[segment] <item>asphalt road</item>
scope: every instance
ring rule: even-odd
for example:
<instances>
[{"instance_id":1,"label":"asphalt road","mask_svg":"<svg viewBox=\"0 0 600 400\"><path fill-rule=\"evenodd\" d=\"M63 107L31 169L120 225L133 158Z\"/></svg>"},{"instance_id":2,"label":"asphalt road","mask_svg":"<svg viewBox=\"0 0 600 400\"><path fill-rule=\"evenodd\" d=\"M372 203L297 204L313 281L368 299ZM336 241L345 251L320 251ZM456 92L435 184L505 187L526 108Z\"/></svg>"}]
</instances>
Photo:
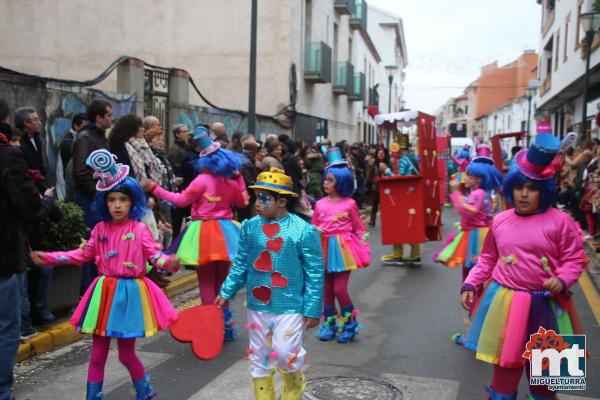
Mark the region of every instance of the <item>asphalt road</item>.
<instances>
[{"instance_id":1,"label":"asphalt road","mask_svg":"<svg viewBox=\"0 0 600 400\"><path fill-rule=\"evenodd\" d=\"M373 264L368 269L352 272L351 293L355 306L361 310L359 320L364 327L355 343L341 345L336 342L319 342L310 332L304 340L308 352L307 373L308 380L329 377L367 377L376 381L346 381L338 379L321 391L331 400L340 399L486 399L484 387L491 382L491 366L475 359L473 353L450 342L451 335L464 329L465 312L459 307L460 270L452 270L431 262L431 254L442 242L432 242L424 245L423 266L381 266L378 260L389 249L380 244L379 229L371 229ZM246 332L242 329L237 341L226 343L222 355L210 362L199 361L192 354L188 346L174 341L167 331L139 342L139 353L150 374L159 399L179 400L224 398L229 400L252 399L251 384L243 356L248 345ZM18 400L79 399L84 397L90 340L86 339L62 349L40 356L19 365L16 372L16 394ZM559 398L568 400L600 398L600 363L599 359L600 329L579 286L575 288L577 306L587 333L587 346L591 357L587 363L587 387L586 391L566 393ZM105 400L132 399L131 386L127 372L119 363L114 349L110 354L105 377ZM245 325L244 293L240 293L233 305L241 328ZM394 385L397 397L390 397L384 389L368 386L382 381ZM197 296L197 292L189 292L176 300L181 306ZM450 228L457 215L447 210L444 215L445 226ZM518 398L523 398L528 391L523 377Z\"/></svg>"}]
</instances>

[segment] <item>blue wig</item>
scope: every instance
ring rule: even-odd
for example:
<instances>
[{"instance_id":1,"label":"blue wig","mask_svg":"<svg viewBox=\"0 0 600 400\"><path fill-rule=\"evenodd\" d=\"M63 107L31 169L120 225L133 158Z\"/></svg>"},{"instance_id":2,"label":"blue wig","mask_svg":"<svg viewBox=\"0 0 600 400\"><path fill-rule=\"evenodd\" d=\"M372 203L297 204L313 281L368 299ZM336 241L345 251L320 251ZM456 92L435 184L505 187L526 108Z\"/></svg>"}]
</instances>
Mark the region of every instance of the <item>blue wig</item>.
<instances>
[{"instance_id":1,"label":"blue wig","mask_svg":"<svg viewBox=\"0 0 600 400\"><path fill-rule=\"evenodd\" d=\"M481 181L478 187L489 193L491 190L499 188L502 184L502 176L494 166L481 162L471 162L466 170L467 174L481 178Z\"/></svg>"},{"instance_id":2,"label":"blue wig","mask_svg":"<svg viewBox=\"0 0 600 400\"><path fill-rule=\"evenodd\" d=\"M463 148L458 154L457 159L470 159L470 152L468 148Z\"/></svg>"},{"instance_id":3,"label":"blue wig","mask_svg":"<svg viewBox=\"0 0 600 400\"><path fill-rule=\"evenodd\" d=\"M514 187L524 185L528 182L532 183L534 187L540 191L540 211L544 212L556 202L557 197L556 184L554 178L546 180L534 180L527 177L516 168L514 166L505 177L503 184L503 190L504 196L510 204L514 206L513 191Z\"/></svg>"},{"instance_id":4,"label":"blue wig","mask_svg":"<svg viewBox=\"0 0 600 400\"><path fill-rule=\"evenodd\" d=\"M111 221L112 217L109 212L107 206L107 194L111 192L119 192L128 195L131 199L131 207L129 213L129 217L134 220L140 221L144 215L146 211L147 198L140 184L133 178L128 176L126 179L108 191L97 191L97 192L93 208L97 213L101 221Z\"/></svg>"},{"instance_id":5,"label":"blue wig","mask_svg":"<svg viewBox=\"0 0 600 400\"><path fill-rule=\"evenodd\" d=\"M351 172L347 166L343 165L336 165L328 167L325 171L325 177L330 174L335 178L335 189L338 194L342 197L349 197L353 194L355 189L354 182L354 178Z\"/></svg>"},{"instance_id":6,"label":"blue wig","mask_svg":"<svg viewBox=\"0 0 600 400\"><path fill-rule=\"evenodd\" d=\"M194 163L197 172L201 172L208 169L213 175L229 178L239 171L243 162L244 155L220 148L208 155L199 157Z\"/></svg>"}]
</instances>

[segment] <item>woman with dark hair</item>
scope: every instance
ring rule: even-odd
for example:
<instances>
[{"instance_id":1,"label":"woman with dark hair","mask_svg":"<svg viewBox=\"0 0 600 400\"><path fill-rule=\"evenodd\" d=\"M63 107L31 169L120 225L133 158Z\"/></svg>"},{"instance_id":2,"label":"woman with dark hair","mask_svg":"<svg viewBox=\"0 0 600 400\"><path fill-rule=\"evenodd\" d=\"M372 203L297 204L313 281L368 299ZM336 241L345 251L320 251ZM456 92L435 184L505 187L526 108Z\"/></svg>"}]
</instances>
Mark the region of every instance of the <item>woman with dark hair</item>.
<instances>
[{"instance_id":1,"label":"woman with dark hair","mask_svg":"<svg viewBox=\"0 0 600 400\"><path fill-rule=\"evenodd\" d=\"M267 155L263 158L262 162L263 166L263 171L269 171L271 167L276 168L282 170L284 169L282 162L283 162L283 155L284 149L282 143L277 140L266 143Z\"/></svg>"},{"instance_id":2,"label":"woman with dark hair","mask_svg":"<svg viewBox=\"0 0 600 400\"><path fill-rule=\"evenodd\" d=\"M151 179L163 185L165 184L166 177L161 170L159 162L153 154L151 149L146 141L144 137L145 130L143 127L141 118L131 113L120 118L115 124L108 137L109 145L110 150L118 157L119 162L130 166L130 175L134 177L139 181L144 178Z\"/></svg>"}]
</instances>

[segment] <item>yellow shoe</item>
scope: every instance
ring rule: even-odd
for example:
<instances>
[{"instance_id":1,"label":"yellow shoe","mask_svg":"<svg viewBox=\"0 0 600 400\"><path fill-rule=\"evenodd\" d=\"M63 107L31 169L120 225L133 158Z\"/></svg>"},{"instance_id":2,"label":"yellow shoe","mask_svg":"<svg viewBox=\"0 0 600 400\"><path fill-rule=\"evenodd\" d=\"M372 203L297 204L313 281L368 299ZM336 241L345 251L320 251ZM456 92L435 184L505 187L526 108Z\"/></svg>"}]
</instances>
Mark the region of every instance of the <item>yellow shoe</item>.
<instances>
[{"instance_id":1,"label":"yellow shoe","mask_svg":"<svg viewBox=\"0 0 600 400\"><path fill-rule=\"evenodd\" d=\"M408 263L416 265L420 265L421 263L421 251L419 243L414 245L411 245L411 253L409 257L404 257L402 260L406 263Z\"/></svg>"},{"instance_id":2,"label":"yellow shoe","mask_svg":"<svg viewBox=\"0 0 600 400\"><path fill-rule=\"evenodd\" d=\"M382 256L381 259L382 262L385 262L397 260L401 260L403 256L403 246L401 245L393 245L393 249L391 253Z\"/></svg>"},{"instance_id":3,"label":"yellow shoe","mask_svg":"<svg viewBox=\"0 0 600 400\"><path fill-rule=\"evenodd\" d=\"M275 383L273 375L268 377L258 378L254 378L253 380L255 400L276 400L275 389Z\"/></svg>"},{"instance_id":4,"label":"yellow shoe","mask_svg":"<svg viewBox=\"0 0 600 400\"><path fill-rule=\"evenodd\" d=\"M304 391L306 384L306 380L303 371L291 372L286 372L280 371L282 378L283 383L281 400L300 400Z\"/></svg>"}]
</instances>

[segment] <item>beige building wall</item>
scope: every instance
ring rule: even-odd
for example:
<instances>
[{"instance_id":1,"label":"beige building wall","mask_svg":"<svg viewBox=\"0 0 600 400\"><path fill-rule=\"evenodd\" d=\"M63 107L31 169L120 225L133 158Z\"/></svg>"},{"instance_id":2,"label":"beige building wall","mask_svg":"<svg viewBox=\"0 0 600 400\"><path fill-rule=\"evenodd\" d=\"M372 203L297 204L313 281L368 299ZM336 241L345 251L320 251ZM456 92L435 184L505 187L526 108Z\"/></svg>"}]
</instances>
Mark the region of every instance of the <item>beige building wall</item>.
<instances>
[{"instance_id":1,"label":"beige building wall","mask_svg":"<svg viewBox=\"0 0 600 400\"><path fill-rule=\"evenodd\" d=\"M248 110L248 88L251 2L247 0L216 1L212 0L105 0L101 2L68 0L20 0L0 2L0 13L3 17L0 33L0 65L19 71L39 75L78 80L86 80L96 77L114 60L123 55L138 58L150 64L187 70L205 96L214 104L221 107ZM298 87L297 111L329 120L329 136L334 140L357 138L356 111L361 103L348 101L346 95L333 95L331 84L306 83L303 78L305 34L306 1L260 0L258 9L257 113L273 115L289 103L289 70L292 62L296 63ZM352 34L348 24L348 17L335 13L333 0L311 0L312 11L310 40L327 42L336 51L340 60L349 59L348 39ZM116 91L116 72L96 87L105 90ZM190 90L191 104L205 105L194 91ZM333 43L334 21L338 27L338 43Z\"/></svg>"}]
</instances>

